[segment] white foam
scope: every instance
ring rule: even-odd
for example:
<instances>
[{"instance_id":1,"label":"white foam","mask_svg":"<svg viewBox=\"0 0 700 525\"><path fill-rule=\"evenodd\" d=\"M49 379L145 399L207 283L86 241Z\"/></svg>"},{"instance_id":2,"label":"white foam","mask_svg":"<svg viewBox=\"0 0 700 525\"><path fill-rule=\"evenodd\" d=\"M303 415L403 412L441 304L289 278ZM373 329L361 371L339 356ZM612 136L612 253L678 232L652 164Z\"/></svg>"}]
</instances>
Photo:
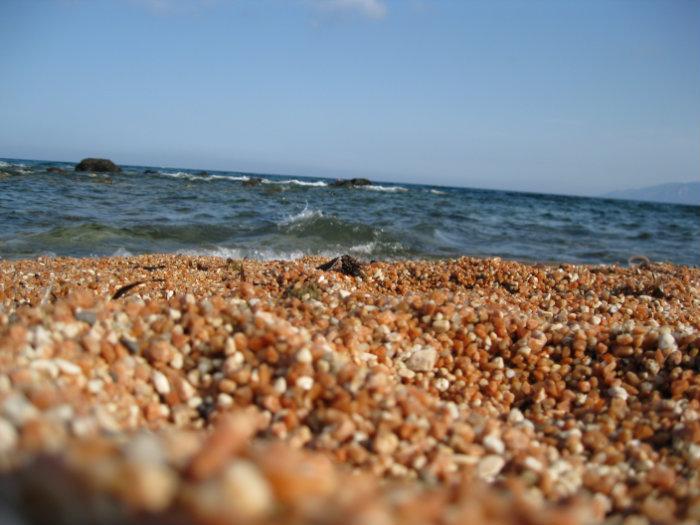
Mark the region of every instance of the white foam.
<instances>
[{"instance_id":1,"label":"white foam","mask_svg":"<svg viewBox=\"0 0 700 525\"><path fill-rule=\"evenodd\" d=\"M316 187L325 187L329 185L326 182L322 181L311 182L307 181L302 181L297 179L293 179L278 181L266 179L262 179L262 183L267 184L278 184L287 185L289 184L294 185Z\"/></svg>"},{"instance_id":2,"label":"white foam","mask_svg":"<svg viewBox=\"0 0 700 525\"><path fill-rule=\"evenodd\" d=\"M447 194L447 192L434 189L432 189L431 188L430 193L437 195L443 195Z\"/></svg>"},{"instance_id":3,"label":"white foam","mask_svg":"<svg viewBox=\"0 0 700 525\"><path fill-rule=\"evenodd\" d=\"M9 167L11 164L8 163L3 161L0 161L0 167Z\"/></svg>"},{"instance_id":4,"label":"white foam","mask_svg":"<svg viewBox=\"0 0 700 525\"><path fill-rule=\"evenodd\" d=\"M370 185L365 186L360 187L367 190L375 191L388 192L407 192L409 189L397 186L386 186Z\"/></svg>"},{"instance_id":5,"label":"white foam","mask_svg":"<svg viewBox=\"0 0 700 525\"><path fill-rule=\"evenodd\" d=\"M323 212L320 210L314 210L309 208L307 203L302 211L296 214L289 215L277 223L280 226L284 226L305 221L314 218L323 217Z\"/></svg>"},{"instance_id":6,"label":"white foam","mask_svg":"<svg viewBox=\"0 0 700 525\"><path fill-rule=\"evenodd\" d=\"M256 249L236 248L217 246L211 249L181 250L175 252L182 255L195 256L211 256L224 258L241 259L247 258L255 260L292 260L301 258L307 255L300 251L280 251L265 249Z\"/></svg>"},{"instance_id":7,"label":"white foam","mask_svg":"<svg viewBox=\"0 0 700 525\"><path fill-rule=\"evenodd\" d=\"M368 256L372 255L378 244L375 240L367 243L355 245L345 248L339 246L329 250L324 250L317 252L306 252L299 250L281 250L231 247L217 246L213 248L205 249L189 249L176 251L177 254L192 256L211 256L224 258L241 259L247 258L254 260L293 260L302 258L306 256L336 257L340 254L345 253Z\"/></svg>"},{"instance_id":8,"label":"white foam","mask_svg":"<svg viewBox=\"0 0 700 525\"><path fill-rule=\"evenodd\" d=\"M133 255L133 253L123 247L120 247L110 256L115 257L128 257Z\"/></svg>"},{"instance_id":9,"label":"white foam","mask_svg":"<svg viewBox=\"0 0 700 525\"><path fill-rule=\"evenodd\" d=\"M219 175L213 174L208 176L210 177L208 178L215 179L225 180L238 181L246 181L250 180L250 177L246 176L235 176Z\"/></svg>"},{"instance_id":10,"label":"white foam","mask_svg":"<svg viewBox=\"0 0 700 525\"><path fill-rule=\"evenodd\" d=\"M169 172L159 171L158 174L169 177L188 180L191 181L211 181L208 177L204 176L200 176L194 175L190 173L178 171L179 172Z\"/></svg>"}]
</instances>

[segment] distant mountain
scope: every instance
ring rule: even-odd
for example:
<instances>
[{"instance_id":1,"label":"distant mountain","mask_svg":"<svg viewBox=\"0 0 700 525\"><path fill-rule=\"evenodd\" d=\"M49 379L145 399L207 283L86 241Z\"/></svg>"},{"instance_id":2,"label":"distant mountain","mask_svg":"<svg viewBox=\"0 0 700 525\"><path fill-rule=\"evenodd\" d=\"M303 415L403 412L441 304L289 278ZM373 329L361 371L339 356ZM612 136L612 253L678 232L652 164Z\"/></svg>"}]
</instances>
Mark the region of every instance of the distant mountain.
<instances>
[{"instance_id":1,"label":"distant mountain","mask_svg":"<svg viewBox=\"0 0 700 525\"><path fill-rule=\"evenodd\" d=\"M612 192L605 194L604 197L622 199L659 202L679 204L696 205L700 205L700 182L690 182L688 183L669 183L636 189L632 189Z\"/></svg>"}]
</instances>

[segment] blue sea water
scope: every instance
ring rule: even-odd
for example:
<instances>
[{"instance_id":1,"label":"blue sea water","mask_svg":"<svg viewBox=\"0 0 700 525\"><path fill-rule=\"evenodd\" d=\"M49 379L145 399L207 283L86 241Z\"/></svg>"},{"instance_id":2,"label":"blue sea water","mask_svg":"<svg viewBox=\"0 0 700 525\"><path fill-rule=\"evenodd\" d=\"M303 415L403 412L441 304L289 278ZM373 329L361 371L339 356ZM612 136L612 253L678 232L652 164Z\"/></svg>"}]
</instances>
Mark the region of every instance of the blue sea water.
<instances>
[{"instance_id":1,"label":"blue sea water","mask_svg":"<svg viewBox=\"0 0 700 525\"><path fill-rule=\"evenodd\" d=\"M390 183L351 188L334 187L332 179L208 171L124 165L122 174L74 173L74 163L4 159L0 161L0 257L13 259L49 255L72 256L96 256L161 252L172 252L266 259L293 258L309 254L333 256L346 252L367 259L435 258L462 256L494 256L527 261L593 263L626 263L631 255L644 255L653 260L700 266L700 207L643 202ZM47 173L51 166L65 169L65 173ZM262 179L258 184L250 185L254 177Z\"/></svg>"}]
</instances>

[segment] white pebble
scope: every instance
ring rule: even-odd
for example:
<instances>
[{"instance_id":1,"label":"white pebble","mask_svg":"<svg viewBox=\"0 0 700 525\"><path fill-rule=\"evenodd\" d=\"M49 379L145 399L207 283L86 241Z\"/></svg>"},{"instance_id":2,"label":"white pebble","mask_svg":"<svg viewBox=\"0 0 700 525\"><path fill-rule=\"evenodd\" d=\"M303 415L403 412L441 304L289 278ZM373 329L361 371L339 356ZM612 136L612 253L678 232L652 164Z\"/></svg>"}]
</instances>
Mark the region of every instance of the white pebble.
<instances>
[{"instance_id":1,"label":"white pebble","mask_svg":"<svg viewBox=\"0 0 700 525\"><path fill-rule=\"evenodd\" d=\"M525 420L523 413L517 408L512 408L514 409L511 409L508 417L508 421L511 423L519 423Z\"/></svg>"},{"instance_id":2,"label":"white pebble","mask_svg":"<svg viewBox=\"0 0 700 525\"><path fill-rule=\"evenodd\" d=\"M477 467L477 473L480 478L486 481L493 481L495 477L499 474L505 465L505 460L501 457L497 455L487 455L480 460Z\"/></svg>"},{"instance_id":3,"label":"white pebble","mask_svg":"<svg viewBox=\"0 0 700 525\"><path fill-rule=\"evenodd\" d=\"M297 379L296 384L298 387L302 389L308 391L309 389L310 391L313 386L314 382L313 378L312 378L308 376L302 376Z\"/></svg>"},{"instance_id":4,"label":"white pebble","mask_svg":"<svg viewBox=\"0 0 700 525\"><path fill-rule=\"evenodd\" d=\"M608 389L608 393L611 397L626 400L628 399L628 395L627 391L623 388L618 386L615 386Z\"/></svg>"},{"instance_id":5,"label":"white pebble","mask_svg":"<svg viewBox=\"0 0 700 525\"><path fill-rule=\"evenodd\" d=\"M18 435L16 430L12 424L3 418L0 418L0 454L11 451L16 446L18 439Z\"/></svg>"},{"instance_id":6,"label":"white pebble","mask_svg":"<svg viewBox=\"0 0 700 525\"><path fill-rule=\"evenodd\" d=\"M96 394L102 390L104 384L103 380L99 379L93 379L87 382L87 389L90 393L95 394Z\"/></svg>"},{"instance_id":7,"label":"white pebble","mask_svg":"<svg viewBox=\"0 0 700 525\"><path fill-rule=\"evenodd\" d=\"M675 340L672 334L667 332L662 334L659 338L658 343L658 348L661 350L675 350L677 347Z\"/></svg>"},{"instance_id":8,"label":"white pebble","mask_svg":"<svg viewBox=\"0 0 700 525\"><path fill-rule=\"evenodd\" d=\"M406 361L406 366L411 370L415 372L426 372L432 370L437 360L437 351L431 347L426 347L421 349L414 351Z\"/></svg>"},{"instance_id":9,"label":"white pebble","mask_svg":"<svg viewBox=\"0 0 700 525\"><path fill-rule=\"evenodd\" d=\"M237 352L237 348L233 337L230 337L226 339L224 351L225 355L229 356L233 355Z\"/></svg>"},{"instance_id":10,"label":"white pebble","mask_svg":"<svg viewBox=\"0 0 700 525\"><path fill-rule=\"evenodd\" d=\"M285 378L284 377L280 377L275 380L273 387L278 394L283 394L286 392L287 388L287 383Z\"/></svg>"},{"instance_id":11,"label":"white pebble","mask_svg":"<svg viewBox=\"0 0 700 525\"><path fill-rule=\"evenodd\" d=\"M23 394L19 393L13 393L4 400L2 408L3 415L13 423L18 426L22 425L26 422L35 418L39 415L39 411L33 404L29 402Z\"/></svg>"},{"instance_id":12,"label":"white pebble","mask_svg":"<svg viewBox=\"0 0 700 525\"><path fill-rule=\"evenodd\" d=\"M82 374L82 369L77 365L71 362L64 359L55 359L54 362L62 373L68 375L78 375Z\"/></svg>"},{"instance_id":13,"label":"white pebble","mask_svg":"<svg viewBox=\"0 0 700 525\"><path fill-rule=\"evenodd\" d=\"M307 348L303 348L303 349L296 353L296 360L300 363L310 363L313 361L313 357L311 351Z\"/></svg>"},{"instance_id":14,"label":"white pebble","mask_svg":"<svg viewBox=\"0 0 700 525\"><path fill-rule=\"evenodd\" d=\"M523 463L526 468L535 472L539 472L542 470L543 466L541 462L532 456L528 456Z\"/></svg>"},{"instance_id":15,"label":"white pebble","mask_svg":"<svg viewBox=\"0 0 700 525\"><path fill-rule=\"evenodd\" d=\"M228 467L223 476L223 487L226 497L230 504L234 506L236 513L247 520L261 518L272 510L274 501L272 491L267 481L254 463L244 460L239 460Z\"/></svg>"},{"instance_id":16,"label":"white pebble","mask_svg":"<svg viewBox=\"0 0 700 525\"><path fill-rule=\"evenodd\" d=\"M441 333L449 331L450 327L450 323L448 320L444 319L436 319L433 323L433 328L437 331L435 332Z\"/></svg>"},{"instance_id":17,"label":"white pebble","mask_svg":"<svg viewBox=\"0 0 700 525\"><path fill-rule=\"evenodd\" d=\"M490 451L496 454L502 454L505 450L505 446L503 442L500 437L494 434L490 434L484 437L483 442L484 446Z\"/></svg>"},{"instance_id":18,"label":"white pebble","mask_svg":"<svg viewBox=\"0 0 700 525\"><path fill-rule=\"evenodd\" d=\"M438 378L435 382L435 386L438 391L443 392L447 391L449 389L450 385L449 381L445 378Z\"/></svg>"},{"instance_id":19,"label":"white pebble","mask_svg":"<svg viewBox=\"0 0 700 525\"><path fill-rule=\"evenodd\" d=\"M182 354L180 352L176 352L171 360L169 364L172 368L177 370L181 370L184 364L184 358Z\"/></svg>"},{"instance_id":20,"label":"white pebble","mask_svg":"<svg viewBox=\"0 0 700 525\"><path fill-rule=\"evenodd\" d=\"M162 395L167 395L171 392L170 384L168 380L164 374L157 370L153 372L152 377L153 383L157 392Z\"/></svg>"},{"instance_id":21,"label":"white pebble","mask_svg":"<svg viewBox=\"0 0 700 525\"><path fill-rule=\"evenodd\" d=\"M234 401L233 397L226 393L220 393L217 398L217 404L219 407L226 408L233 406L234 402Z\"/></svg>"}]
</instances>

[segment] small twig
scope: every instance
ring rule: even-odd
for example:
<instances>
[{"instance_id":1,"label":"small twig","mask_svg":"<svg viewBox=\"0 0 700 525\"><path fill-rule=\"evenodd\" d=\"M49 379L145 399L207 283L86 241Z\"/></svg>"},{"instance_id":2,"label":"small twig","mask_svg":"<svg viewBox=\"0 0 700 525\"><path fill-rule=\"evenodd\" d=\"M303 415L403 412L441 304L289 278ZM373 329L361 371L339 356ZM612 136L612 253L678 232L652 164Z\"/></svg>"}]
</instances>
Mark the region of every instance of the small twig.
<instances>
[{"instance_id":1,"label":"small twig","mask_svg":"<svg viewBox=\"0 0 700 525\"><path fill-rule=\"evenodd\" d=\"M164 282L166 279L158 278L154 278L156 279L138 281L125 285L119 288L113 295L111 299L113 300L121 298L131 290L136 287L140 285L144 284L148 282Z\"/></svg>"},{"instance_id":2,"label":"small twig","mask_svg":"<svg viewBox=\"0 0 700 525\"><path fill-rule=\"evenodd\" d=\"M123 296L135 287L145 283L147 281L138 281L123 286L118 289L113 295L111 299L113 300L118 299Z\"/></svg>"}]
</instances>

